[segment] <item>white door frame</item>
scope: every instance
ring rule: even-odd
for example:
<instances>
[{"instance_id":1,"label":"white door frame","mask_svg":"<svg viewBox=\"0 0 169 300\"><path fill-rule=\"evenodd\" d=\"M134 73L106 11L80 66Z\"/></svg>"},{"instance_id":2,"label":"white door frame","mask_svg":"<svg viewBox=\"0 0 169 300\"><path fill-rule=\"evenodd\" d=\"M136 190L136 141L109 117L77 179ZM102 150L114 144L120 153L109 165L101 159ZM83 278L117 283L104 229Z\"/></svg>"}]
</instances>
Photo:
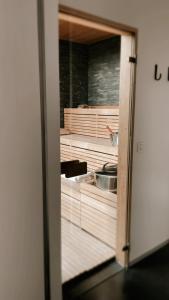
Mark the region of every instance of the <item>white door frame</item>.
<instances>
[{"instance_id":1,"label":"white door frame","mask_svg":"<svg viewBox=\"0 0 169 300\"><path fill-rule=\"evenodd\" d=\"M38 23L39 45L39 57L41 108L42 148L43 181L43 199L44 221L44 264L45 296L45 300L62 300L61 275L61 232L60 183L60 110L59 87L59 74L58 35L58 24L57 20L58 4L57 0L37 0L37 13Z\"/></svg>"}]
</instances>

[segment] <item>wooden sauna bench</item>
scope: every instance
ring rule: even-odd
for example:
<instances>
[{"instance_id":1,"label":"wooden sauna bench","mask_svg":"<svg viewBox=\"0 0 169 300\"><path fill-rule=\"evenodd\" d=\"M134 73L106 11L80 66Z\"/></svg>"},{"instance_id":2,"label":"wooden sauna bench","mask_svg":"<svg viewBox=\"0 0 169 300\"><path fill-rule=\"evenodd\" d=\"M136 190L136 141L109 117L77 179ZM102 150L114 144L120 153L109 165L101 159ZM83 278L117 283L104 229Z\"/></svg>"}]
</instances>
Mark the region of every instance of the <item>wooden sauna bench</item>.
<instances>
[{"instance_id":1,"label":"wooden sauna bench","mask_svg":"<svg viewBox=\"0 0 169 300\"><path fill-rule=\"evenodd\" d=\"M117 132L119 128L119 107L117 106L112 106L108 108L103 107L101 106L91 108L65 108L64 111L64 125L65 129L71 131L69 132L81 135L101 138L105 139L109 139L109 135L106 126L110 126L113 130Z\"/></svg>"},{"instance_id":2,"label":"wooden sauna bench","mask_svg":"<svg viewBox=\"0 0 169 300\"><path fill-rule=\"evenodd\" d=\"M118 132L119 126L119 107L117 106L105 107L101 106L85 108L64 108L64 129L61 129L61 161L79 159L87 162L89 171L94 171L99 168L100 168L107 162L116 164L118 161L118 151L117 147L113 147L111 143L110 137L106 128L107 124L113 131ZM68 133L72 133L69 136Z\"/></svg>"},{"instance_id":3,"label":"wooden sauna bench","mask_svg":"<svg viewBox=\"0 0 169 300\"><path fill-rule=\"evenodd\" d=\"M76 182L66 178L62 177L61 184L61 213L63 218L67 220L76 225L90 234L100 240L114 249L116 248L116 234L117 212L117 195L113 193L104 191L96 187L93 183L89 182Z\"/></svg>"},{"instance_id":4,"label":"wooden sauna bench","mask_svg":"<svg viewBox=\"0 0 169 300\"><path fill-rule=\"evenodd\" d=\"M87 108L72 108L64 109L64 120L65 128L61 130L60 134L61 152L61 161L75 160L86 161L89 172L102 168L105 163L109 162L113 164L118 164L118 147L113 147L108 133L106 127L108 124L114 132L118 132L119 120L119 108L115 106L107 108L100 107ZM61 179L61 197L62 217L66 219L89 233L106 244L115 249L116 245L116 225L117 195L112 193L106 192L99 189L90 183L73 181L73 179L67 179L62 176Z\"/></svg>"}]
</instances>

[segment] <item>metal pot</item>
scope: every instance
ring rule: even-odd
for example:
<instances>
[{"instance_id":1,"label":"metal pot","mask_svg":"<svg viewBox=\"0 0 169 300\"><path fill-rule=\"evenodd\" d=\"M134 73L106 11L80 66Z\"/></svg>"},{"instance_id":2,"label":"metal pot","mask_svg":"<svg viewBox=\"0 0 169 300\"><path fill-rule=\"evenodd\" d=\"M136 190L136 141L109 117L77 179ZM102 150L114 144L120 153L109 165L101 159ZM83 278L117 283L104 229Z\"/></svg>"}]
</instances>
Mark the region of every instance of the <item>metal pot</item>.
<instances>
[{"instance_id":1,"label":"metal pot","mask_svg":"<svg viewBox=\"0 0 169 300\"><path fill-rule=\"evenodd\" d=\"M107 166L110 163L106 163L103 167L101 171L97 171L95 172L96 180L96 186L101 189L107 191L111 192L116 191L117 187L117 165Z\"/></svg>"}]
</instances>

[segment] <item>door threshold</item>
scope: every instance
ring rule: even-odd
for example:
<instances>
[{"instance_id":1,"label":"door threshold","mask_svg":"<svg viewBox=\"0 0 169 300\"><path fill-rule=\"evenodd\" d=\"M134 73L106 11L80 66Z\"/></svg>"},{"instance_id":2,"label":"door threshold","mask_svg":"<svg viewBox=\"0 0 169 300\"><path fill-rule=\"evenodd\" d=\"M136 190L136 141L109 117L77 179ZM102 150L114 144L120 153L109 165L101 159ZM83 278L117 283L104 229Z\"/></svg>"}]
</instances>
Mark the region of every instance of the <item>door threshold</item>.
<instances>
[{"instance_id":1,"label":"door threshold","mask_svg":"<svg viewBox=\"0 0 169 300\"><path fill-rule=\"evenodd\" d=\"M111 277L115 275L123 269L115 260L115 258L113 258L90 271L86 272L79 276L63 284L63 300L69 300L78 299L78 297L106 280Z\"/></svg>"}]
</instances>

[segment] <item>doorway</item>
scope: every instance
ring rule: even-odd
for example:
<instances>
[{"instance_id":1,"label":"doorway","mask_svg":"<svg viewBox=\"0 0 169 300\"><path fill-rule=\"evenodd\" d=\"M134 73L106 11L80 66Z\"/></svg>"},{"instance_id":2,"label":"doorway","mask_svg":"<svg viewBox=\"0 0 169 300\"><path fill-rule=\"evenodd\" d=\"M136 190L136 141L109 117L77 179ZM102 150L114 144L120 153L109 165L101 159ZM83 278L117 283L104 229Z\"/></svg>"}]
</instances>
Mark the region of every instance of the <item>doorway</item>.
<instances>
[{"instance_id":1,"label":"doorway","mask_svg":"<svg viewBox=\"0 0 169 300\"><path fill-rule=\"evenodd\" d=\"M136 43L136 32L99 19L64 7L60 7L59 19L60 79L60 117L60 127L61 177L62 255L62 283L67 282L84 273L89 272L114 257L122 266L128 265L129 247L131 174L132 160L132 147L134 104L134 95Z\"/></svg>"}]
</instances>

